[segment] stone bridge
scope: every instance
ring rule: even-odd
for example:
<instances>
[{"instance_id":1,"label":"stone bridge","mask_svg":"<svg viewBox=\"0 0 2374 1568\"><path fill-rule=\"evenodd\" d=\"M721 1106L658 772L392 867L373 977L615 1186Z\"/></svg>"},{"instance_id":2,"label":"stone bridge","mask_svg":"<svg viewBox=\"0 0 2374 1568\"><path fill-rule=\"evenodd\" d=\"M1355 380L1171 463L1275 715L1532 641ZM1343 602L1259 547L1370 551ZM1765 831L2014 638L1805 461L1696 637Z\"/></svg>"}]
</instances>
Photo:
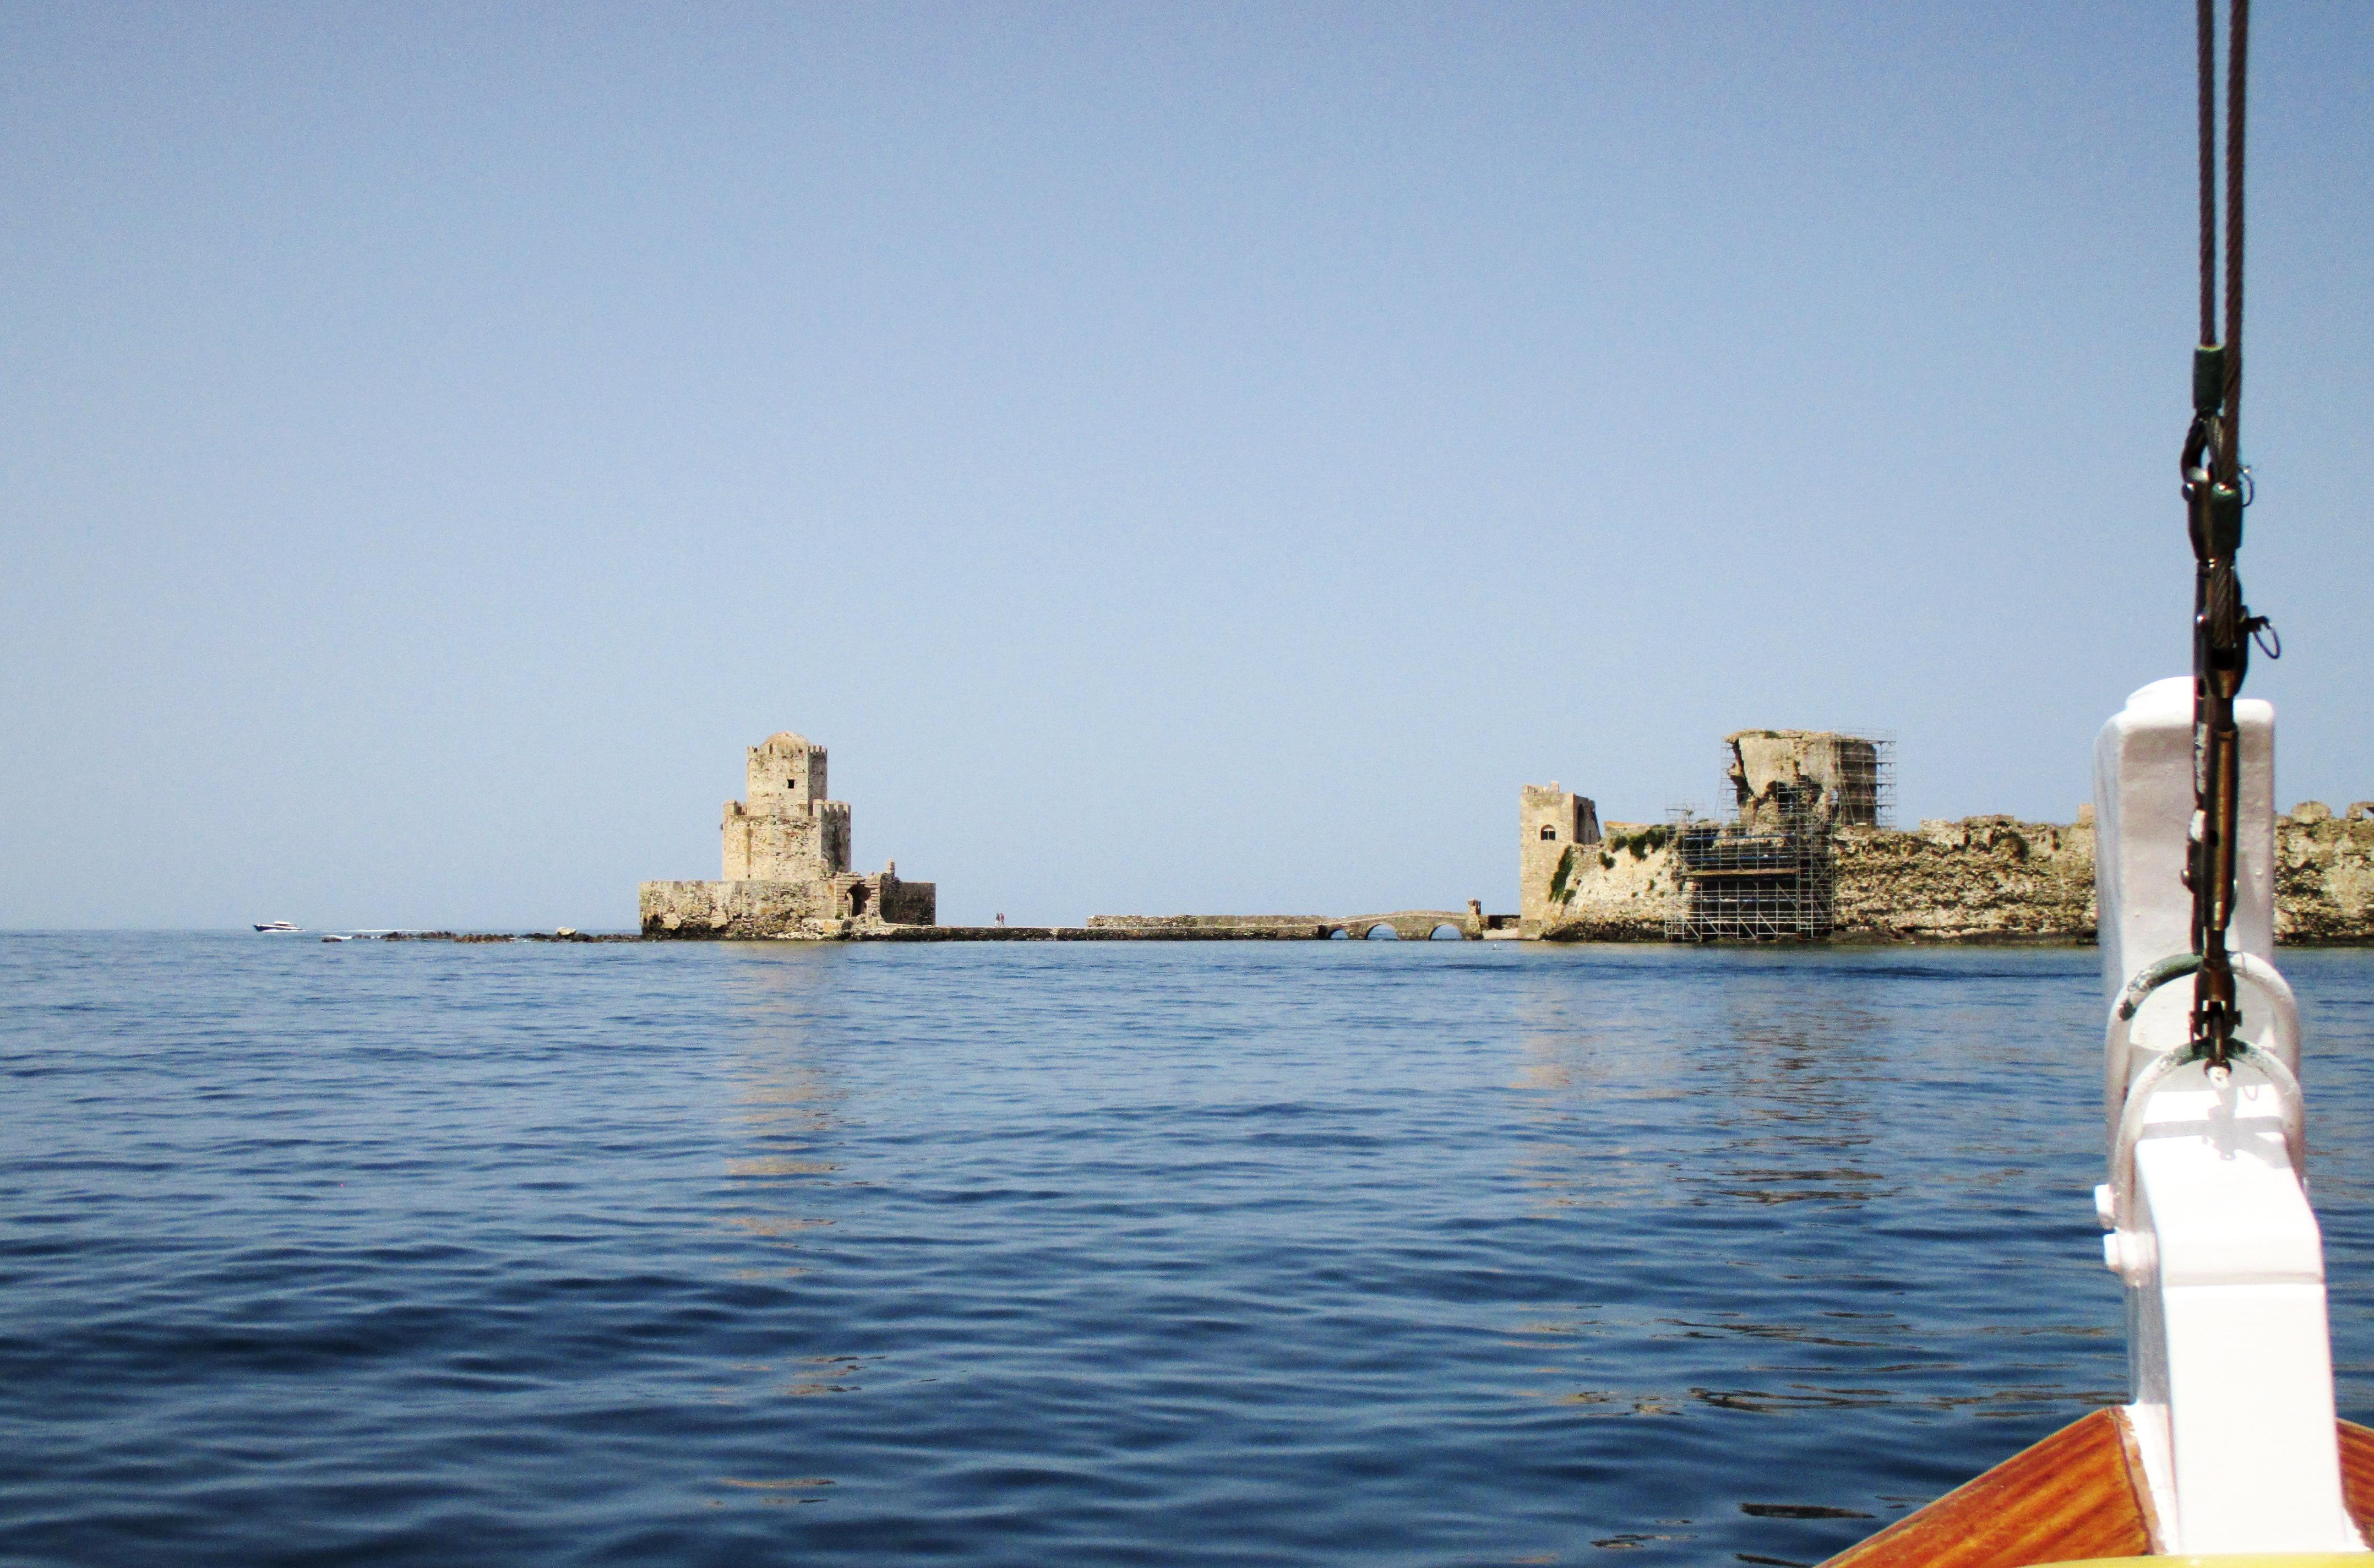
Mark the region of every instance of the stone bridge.
<instances>
[{"instance_id":1,"label":"stone bridge","mask_svg":"<svg viewBox=\"0 0 2374 1568\"><path fill-rule=\"evenodd\" d=\"M1425 940L1445 926L1463 939L1481 939L1487 923L1476 906L1463 911L1416 910L1348 916L1286 915L1182 915L1164 916L1098 915L1089 917L1088 929L1105 931L1158 932L1169 935L1218 938L1260 937L1281 939L1364 938L1382 928L1400 939Z\"/></svg>"},{"instance_id":2,"label":"stone bridge","mask_svg":"<svg viewBox=\"0 0 2374 1568\"><path fill-rule=\"evenodd\" d=\"M1369 937L1380 927L1389 928L1401 940L1428 940L1440 929L1446 926L1464 939L1480 939L1483 935L1482 923L1470 912L1420 910L1326 919L1322 937L1333 937L1338 933L1354 939Z\"/></svg>"}]
</instances>

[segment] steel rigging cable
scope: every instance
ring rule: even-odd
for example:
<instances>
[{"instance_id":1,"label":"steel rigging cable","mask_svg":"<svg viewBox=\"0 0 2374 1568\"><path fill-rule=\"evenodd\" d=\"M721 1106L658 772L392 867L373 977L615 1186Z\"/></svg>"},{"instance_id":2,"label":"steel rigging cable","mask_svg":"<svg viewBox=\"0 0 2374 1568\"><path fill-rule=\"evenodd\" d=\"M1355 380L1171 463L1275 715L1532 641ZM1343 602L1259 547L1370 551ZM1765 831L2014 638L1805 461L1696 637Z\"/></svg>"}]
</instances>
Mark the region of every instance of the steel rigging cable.
<instances>
[{"instance_id":1,"label":"steel rigging cable","mask_svg":"<svg viewBox=\"0 0 2374 1568\"><path fill-rule=\"evenodd\" d=\"M2249 647L2254 635L2272 629L2244 606L2236 566L2251 486L2239 454L2244 134L2249 0L2230 0L2227 90L2223 341L2217 339L2216 128L2215 122L2215 0L2197 0L2200 181L2200 338L2193 363L2193 417L2180 460L2196 569L2194 623L2194 802L2185 878L2192 896L2192 949L2200 955L2191 1021L2191 1055L2225 1068L2239 1020L2227 940L2235 893L2239 774L2239 737L2233 706L2247 673ZM2267 646L2268 657L2280 657L2278 641Z\"/></svg>"}]
</instances>

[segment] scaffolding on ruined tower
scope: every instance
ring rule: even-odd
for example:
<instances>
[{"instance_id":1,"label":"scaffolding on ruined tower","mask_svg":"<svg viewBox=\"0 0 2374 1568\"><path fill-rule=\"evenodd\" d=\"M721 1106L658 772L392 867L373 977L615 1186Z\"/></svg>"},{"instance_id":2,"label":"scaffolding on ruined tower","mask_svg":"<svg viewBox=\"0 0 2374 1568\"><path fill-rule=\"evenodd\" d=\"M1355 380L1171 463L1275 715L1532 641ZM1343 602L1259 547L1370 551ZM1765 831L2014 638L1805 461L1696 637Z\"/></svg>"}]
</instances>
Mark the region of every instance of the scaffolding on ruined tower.
<instances>
[{"instance_id":1,"label":"scaffolding on ruined tower","mask_svg":"<svg viewBox=\"0 0 2374 1568\"><path fill-rule=\"evenodd\" d=\"M1821 732L1833 765L1830 778L1771 783L1761 794L1751 794L1737 751L1726 747L1726 779L1738 797L1732 815L1722 819L1680 807L1667 813L1678 900L1664 922L1664 937L1671 941L1821 939L1832 934L1835 919L1835 840L1839 829L1885 825L1892 815L1894 786L1893 737Z\"/></svg>"},{"instance_id":2,"label":"scaffolding on ruined tower","mask_svg":"<svg viewBox=\"0 0 2374 1568\"><path fill-rule=\"evenodd\" d=\"M1854 748L1842 749L1839 759L1840 773L1839 822L1880 827L1893 826L1896 783L1895 735L1890 731L1863 729L1837 732L1840 740L1866 742L1869 750Z\"/></svg>"},{"instance_id":3,"label":"scaffolding on ruined tower","mask_svg":"<svg viewBox=\"0 0 2374 1568\"><path fill-rule=\"evenodd\" d=\"M1670 815L1675 878L1684 885L1678 903L1664 922L1666 938L1673 941L1815 939L1830 934L1835 899L1829 821L1822 811L1800 807L1775 812L1768 809L1753 827L1739 820L1697 817L1685 808Z\"/></svg>"}]
</instances>

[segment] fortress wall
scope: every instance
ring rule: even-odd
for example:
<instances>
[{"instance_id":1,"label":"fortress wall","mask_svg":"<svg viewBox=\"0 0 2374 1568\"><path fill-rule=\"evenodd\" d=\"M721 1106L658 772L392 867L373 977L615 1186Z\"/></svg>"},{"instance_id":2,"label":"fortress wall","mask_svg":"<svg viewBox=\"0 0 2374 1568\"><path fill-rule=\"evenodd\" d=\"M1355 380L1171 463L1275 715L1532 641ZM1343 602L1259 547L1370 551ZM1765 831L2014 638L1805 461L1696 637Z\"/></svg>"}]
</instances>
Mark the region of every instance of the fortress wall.
<instances>
[{"instance_id":1,"label":"fortress wall","mask_svg":"<svg viewBox=\"0 0 2374 1568\"><path fill-rule=\"evenodd\" d=\"M905 881L887 873L862 877L845 876L833 878L647 881L639 890L640 925L645 936L723 939L844 937L866 933L887 925L932 925L936 920L936 889L934 883ZM863 888L863 913L851 916L851 889Z\"/></svg>"},{"instance_id":2,"label":"fortress wall","mask_svg":"<svg viewBox=\"0 0 2374 1568\"><path fill-rule=\"evenodd\" d=\"M936 888L934 883L904 881L886 872L881 877L867 878L875 885L879 920L891 925L929 926L936 924Z\"/></svg>"},{"instance_id":3,"label":"fortress wall","mask_svg":"<svg viewBox=\"0 0 2374 1568\"><path fill-rule=\"evenodd\" d=\"M1927 820L1912 831L1874 828L1843 828L1833 836L1836 935L1843 940L2090 940L2094 937L2094 831L2090 821L2067 825L2024 821L2006 816L1981 816L1956 820Z\"/></svg>"},{"instance_id":4,"label":"fortress wall","mask_svg":"<svg viewBox=\"0 0 2374 1568\"><path fill-rule=\"evenodd\" d=\"M1521 935L1564 941L1663 941L1666 916L1681 910L1681 890L1675 878L1670 831L1662 825L1607 822L1596 843L1570 846L1573 855L1527 855L1528 881L1523 892Z\"/></svg>"},{"instance_id":5,"label":"fortress wall","mask_svg":"<svg viewBox=\"0 0 2374 1568\"><path fill-rule=\"evenodd\" d=\"M820 936L832 916L830 885L810 880L796 881L741 879L725 881L645 881L639 889L640 925L646 936L694 938L753 938L800 933L805 925L815 924Z\"/></svg>"},{"instance_id":6,"label":"fortress wall","mask_svg":"<svg viewBox=\"0 0 2374 1568\"><path fill-rule=\"evenodd\" d=\"M1846 941L2093 941L2095 935L2093 823L2088 819L2063 825L1990 815L1927 822L1913 831L1842 827L1833 836L1836 937ZM1597 845L1576 846L1563 887L1528 831L1523 860L1522 935L1568 941L1662 941L1665 914L1679 912L1682 894L1664 828L1610 821ZM2276 820L2276 931L2279 943L2374 945L2374 801L2354 805L2344 818L2310 801Z\"/></svg>"},{"instance_id":7,"label":"fortress wall","mask_svg":"<svg viewBox=\"0 0 2374 1568\"><path fill-rule=\"evenodd\" d=\"M2321 803L2306 802L2276 822L2276 930L2278 942L2310 944L2362 944L2374 942L2374 802L2358 802L2349 807L2345 818L2336 818Z\"/></svg>"},{"instance_id":8,"label":"fortress wall","mask_svg":"<svg viewBox=\"0 0 2374 1568\"><path fill-rule=\"evenodd\" d=\"M814 816L770 816L748 812L740 803L727 803L723 819L723 873L726 879L784 880L829 873L822 851L820 823Z\"/></svg>"}]
</instances>

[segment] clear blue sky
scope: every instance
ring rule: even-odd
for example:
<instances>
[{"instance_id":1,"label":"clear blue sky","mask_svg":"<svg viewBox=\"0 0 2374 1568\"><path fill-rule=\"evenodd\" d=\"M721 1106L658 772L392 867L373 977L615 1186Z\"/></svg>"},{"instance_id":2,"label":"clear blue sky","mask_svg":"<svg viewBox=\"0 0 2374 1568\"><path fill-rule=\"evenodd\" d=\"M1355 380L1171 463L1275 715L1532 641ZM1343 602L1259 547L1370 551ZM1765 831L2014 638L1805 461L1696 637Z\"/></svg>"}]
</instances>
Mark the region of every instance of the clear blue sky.
<instances>
[{"instance_id":1,"label":"clear blue sky","mask_svg":"<svg viewBox=\"0 0 2374 1568\"><path fill-rule=\"evenodd\" d=\"M717 875L716 819L751 742L787 727L828 743L861 863L938 880L944 920L1514 903L1516 789L1557 778L1625 820L1713 796L1721 734L1745 725L1866 725L1899 737L1901 819L1999 809L2066 820L2085 796L2090 734L2133 687L2184 667L2190 572L2174 479L2193 328L2191 6L53 6L0 8L0 925L629 925L639 878ZM2260 482L2244 579L2289 646L2251 686L2279 704L2282 798L2371 796L2374 6L2262 3L2254 44L2247 433Z\"/></svg>"}]
</instances>

